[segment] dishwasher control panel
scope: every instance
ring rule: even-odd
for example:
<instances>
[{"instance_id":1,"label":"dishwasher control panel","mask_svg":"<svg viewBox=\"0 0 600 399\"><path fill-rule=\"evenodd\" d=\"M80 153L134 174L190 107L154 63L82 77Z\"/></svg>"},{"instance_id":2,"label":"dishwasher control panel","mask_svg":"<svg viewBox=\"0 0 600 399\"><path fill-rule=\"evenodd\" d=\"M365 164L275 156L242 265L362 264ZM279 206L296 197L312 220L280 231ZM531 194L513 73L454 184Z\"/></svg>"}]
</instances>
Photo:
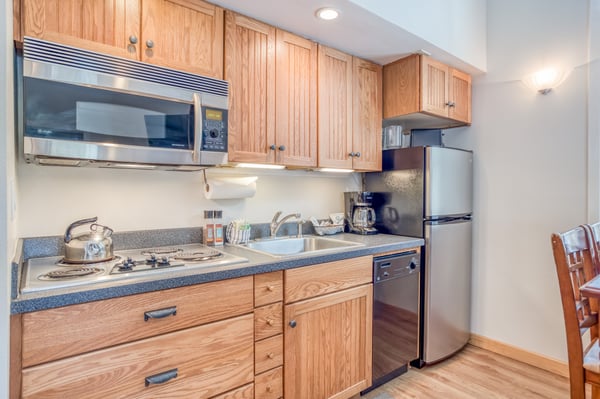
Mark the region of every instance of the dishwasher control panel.
<instances>
[{"instance_id":1,"label":"dishwasher control panel","mask_svg":"<svg viewBox=\"0 0 600 399\"><path fill-rule=\"evenodd\" d=\"M391 279L407 276L411 274L420 272L420 257L417 251L408 251L406 252L379 257L374 258L374 283Z\"/></svg>"}]
</instances>

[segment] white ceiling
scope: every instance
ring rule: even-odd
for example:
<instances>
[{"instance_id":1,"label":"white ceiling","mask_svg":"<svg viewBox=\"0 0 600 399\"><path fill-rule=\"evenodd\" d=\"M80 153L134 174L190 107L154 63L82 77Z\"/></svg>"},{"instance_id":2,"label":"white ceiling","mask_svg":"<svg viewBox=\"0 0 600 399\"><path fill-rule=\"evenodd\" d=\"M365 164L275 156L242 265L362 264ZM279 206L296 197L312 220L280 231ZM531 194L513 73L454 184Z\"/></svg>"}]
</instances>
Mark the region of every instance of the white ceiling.
<instances>
[{"instance_id":1,"label":"white ceiling","mask_svg":"<svg viewBox=\"0 0 600 399\"><path fill-rule=\"evenodd\" d=\"M212 3L314 40L326 45L360 57L365 58L383 65L407 55L423 49L431 53L434 58L470 73L481 73L481 71L426 41L364 9L348 0L211 0ZM315 11L322 6L330 6L340 10L340 17L334 21L320 21L314 15Z\"/></svg>"}]
</instances>

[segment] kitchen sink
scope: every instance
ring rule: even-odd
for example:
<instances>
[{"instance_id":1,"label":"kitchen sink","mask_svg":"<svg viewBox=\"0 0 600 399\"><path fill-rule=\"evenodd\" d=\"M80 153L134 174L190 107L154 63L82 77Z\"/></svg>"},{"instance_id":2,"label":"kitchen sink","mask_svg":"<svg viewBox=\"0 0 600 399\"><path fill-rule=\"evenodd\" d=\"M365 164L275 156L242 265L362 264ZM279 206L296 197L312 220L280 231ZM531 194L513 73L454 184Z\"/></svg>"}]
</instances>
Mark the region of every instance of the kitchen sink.
<instances>
[{"instance_id":1,"label":"kitchen sink","mask_svg":"<svg viewBox=\"0 0 600 399\"><path fill-rule=\"evenodd\" d=\"M334 239L315 236L306 236L304 237L292 237L255 240L241 246L242 247L273 256L281 257L283 256L300 255L308 253L313 254L328 251L346 249L365 245L363 244Z\"/></svg>"}]
</instances>

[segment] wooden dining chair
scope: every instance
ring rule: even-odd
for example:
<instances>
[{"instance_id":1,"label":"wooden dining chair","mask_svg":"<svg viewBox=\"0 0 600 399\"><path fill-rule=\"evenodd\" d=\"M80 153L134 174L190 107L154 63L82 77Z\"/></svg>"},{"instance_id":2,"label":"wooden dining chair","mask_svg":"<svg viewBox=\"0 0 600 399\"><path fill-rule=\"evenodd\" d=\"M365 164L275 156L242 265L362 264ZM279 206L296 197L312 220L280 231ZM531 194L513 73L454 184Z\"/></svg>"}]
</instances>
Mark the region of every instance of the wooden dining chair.
<instances>
[{"instance_id":1,"label":"wooden dining chair","mask_svg":"<svg viewBox=\"0 0 600 399\"><path fill-rule=\"evenodd\" d=\"M598 344L598 323L597 302L581 295L579 287L596 276L592 259L596 254L591 227L582 225L566 232L552 234L551 239L561 296L566 331L571 399L585 399L585 383L591 384L593 399L600 399L600 348Z\"/></svg>"},{"instance_id":2,"label":"wooden dining chair","mask_svg":"<svg viewBox=\"0 0 600 399\"><path fill-rule=\"evenodd\" d=\"M596 275L600 274L600 222L597 222L593 224L587 224L581 225L586 229L588 241L591 243L591 254L593 270L593 274Z\"/></svg>"}]
</instances>

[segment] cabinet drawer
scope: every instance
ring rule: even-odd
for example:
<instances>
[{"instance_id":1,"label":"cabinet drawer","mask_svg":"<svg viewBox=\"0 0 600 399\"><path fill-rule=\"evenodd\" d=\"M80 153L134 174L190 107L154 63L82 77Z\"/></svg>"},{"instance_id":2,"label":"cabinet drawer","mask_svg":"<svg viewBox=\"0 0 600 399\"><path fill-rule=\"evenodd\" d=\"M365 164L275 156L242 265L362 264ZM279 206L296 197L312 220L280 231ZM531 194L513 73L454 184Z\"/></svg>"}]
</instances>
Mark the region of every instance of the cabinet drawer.
<instances>
[{"instance_id":1,"label":"cabinet drawer","mask_svg":"<svg viewBox=\"0 0 600 399\"><path fill-rule=\"evenodd\" d=\"M254 276L254 285L255 289L254 294L255 306L257 307L280 301L282 301L283 295L283 271L277 271L268 273L260 274Z\"/></svg>"},{"instance_id":2,"label":"cabinet drawer","mask_svg":"<svg viewBox=\"0 0 600 399\"><path fill-rule=\"evenodd\" d=\"M254 399L254 384L249 384L244 386L243 386L230 391L212 398L210 399Z\"/></svg>"},{"instance_id":3,"label":"cabinet drawer","mask_svg":"<svg viewBox=\"0 0 600 399\"><path fill-rule=\"evenodd\" d=\"M111 398L172 398L211 397L253 381L253 323L252 314L237 317L102 350L24 369L22 375L22 399L32 398L57 399L72 398L100 399ZM172 378L162 382L149 383L149 377L155 377L168 371L173 371Z\"/></svg>"},{"instance_id":4,"label":"cabinet drawer","mask_svg":"<svg viewBox=\"0 0 600 399\"><path fill-rule=\"evenodd\" d=\"M255 343L255 373L258 374L276 367L283 364L283 335L278 335Z\"/></svg>"},{"instance_id":5,"label":"cabinet drawer","mask_svg":"<svg viewBox=\"0 0 600 399\"><path fill-rule=\"evenodd\" d=\"M254 309L255 333L255 340L260 340L279 334L283 333L282 324L282 314L283 308L282 303L275 303L277 304L268 305Z\"/></svg>"},{"instance_id":6,"label":"cabinet drawer","mask_svg":"<svg viewBox=\"0 0 600 399\"><path fill-rule=\"evenodd\" d=\"M135 340L182 329L251 312L253 308L253 282L250 276L240 278L123 297L24 314L22 318L23 339L22 344L22 362L25 367Z\"/></svg>"},{"instance_id":7,"label":"cabinet drawer","mask_svg":"<svg viewBox=\"0 0 600 399\"><path fill-rule=\"evenodd\" d=\"M255 377L255 399L277 399L283 397L283 371L281 366L275 369L261 374Z\"/></svg>"},{"instance_id":8,"label":"cabinet drawer","mask_svg":"<svg viewBox=\"0 0 600 399\"><path fill-rule=\"evenodd\" d=\"M286 270L284 274L285 298L285 303L289 303L325 294L372 282L372 257L368 256L355 258L337 261L299 268Z\"/></svg>"}]
</instances>

